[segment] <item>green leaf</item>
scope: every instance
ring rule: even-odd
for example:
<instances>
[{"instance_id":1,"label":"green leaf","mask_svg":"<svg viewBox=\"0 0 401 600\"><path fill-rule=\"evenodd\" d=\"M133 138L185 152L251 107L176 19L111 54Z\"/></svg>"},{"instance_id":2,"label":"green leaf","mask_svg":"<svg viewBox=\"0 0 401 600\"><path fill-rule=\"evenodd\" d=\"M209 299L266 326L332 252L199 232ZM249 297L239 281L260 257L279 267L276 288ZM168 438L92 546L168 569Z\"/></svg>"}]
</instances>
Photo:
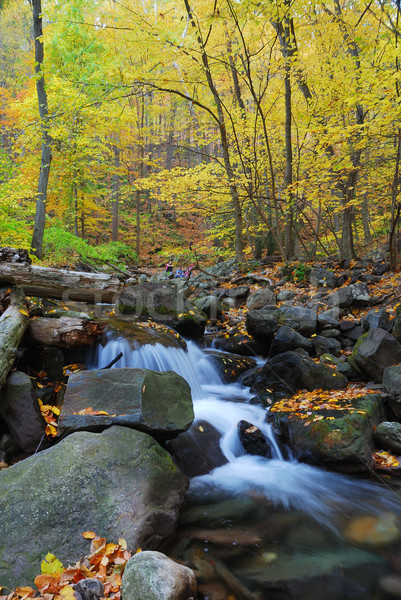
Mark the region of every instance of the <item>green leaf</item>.
<instances>
[{"instance_id":1,"label":"green leaf","mask_svg":"<svg viewBox=\"0 0 401 600\"><path fill-rule=\"evenodd\" d=\"M64 568L61 562L52 554L48 553L45 558L41 563L41 574L53 574L61 572Z\"/></svg>"}]
</instances>

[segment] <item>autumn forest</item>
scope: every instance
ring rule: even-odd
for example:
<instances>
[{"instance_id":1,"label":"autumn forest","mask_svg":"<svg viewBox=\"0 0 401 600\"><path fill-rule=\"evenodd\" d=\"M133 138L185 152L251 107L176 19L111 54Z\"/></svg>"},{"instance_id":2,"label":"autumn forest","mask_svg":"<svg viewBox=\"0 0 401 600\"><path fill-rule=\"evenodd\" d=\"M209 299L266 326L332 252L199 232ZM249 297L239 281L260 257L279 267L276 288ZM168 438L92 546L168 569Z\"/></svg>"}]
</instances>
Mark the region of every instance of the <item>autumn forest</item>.
<instances>
[{"instance_id":1,"label":"autumn forest","mask_svg":"<svg viewBox=\"0 0 401 600\"><path fill-rule=\"evenodd\" d=\"M129 255L154 266L173 254L185 261L192 241L200 258L209 259L236 257L239 261L257 259L273 254L285 259L327 257L353 258L389 244L391 266L398 265L397 239L401 209L401 140L400 3L393 0L284 0L273 2L248 0L31 0L1 0L0 5L0 126L0 244L33 249L32 253L49 264L71 265L77 257Z\"/></svg>"}]
</instances>

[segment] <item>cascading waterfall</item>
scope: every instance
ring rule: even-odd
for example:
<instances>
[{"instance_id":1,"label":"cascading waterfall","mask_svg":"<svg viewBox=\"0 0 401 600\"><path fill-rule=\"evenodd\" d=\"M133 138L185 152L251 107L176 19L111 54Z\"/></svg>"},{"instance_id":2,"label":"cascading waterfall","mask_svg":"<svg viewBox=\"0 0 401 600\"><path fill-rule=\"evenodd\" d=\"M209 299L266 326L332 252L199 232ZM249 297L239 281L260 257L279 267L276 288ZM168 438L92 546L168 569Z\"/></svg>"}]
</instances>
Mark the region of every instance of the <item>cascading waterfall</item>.
<instances>
[{"instance_id":1,"label":"cascading waterfall","mask_svg":"<svg viewBox=\"0 0 401 600\"><path fill-rule=\"evenodd\" d=\"M98 345L88 362L88 368L97 368L107 365L119 352L123 351L123 357L114 367L148 368L159 371L172 370L184 377L191 387L196 420L207 420L221 433L221 448L228 461L226 465L216 468L209 474L196 477L191 481L191 489L201 498L207 498L218 490L227 492L231 495L239 495L253 492L262 495L273 504L307 513L326 527L336 530L337 520L343 521L345 516L364 513L377 514L390 511L401 515L401 506L398 496L391 490L380 485L325 471L319 468L294 461L285 461L275 440L271 425L265 423L266 411L262 407L250 404L251 392L239 384L225 384L208 354L192 342L188 342L187 352L180 348L167 348L160 344L151 344L135 347L127 339L110 337L105 345ZM240 420L246 420L260 429L268 440L272 450L272 460L257 456L246 455L237 435L237 425Z\"/></svg>"}]
</instances>

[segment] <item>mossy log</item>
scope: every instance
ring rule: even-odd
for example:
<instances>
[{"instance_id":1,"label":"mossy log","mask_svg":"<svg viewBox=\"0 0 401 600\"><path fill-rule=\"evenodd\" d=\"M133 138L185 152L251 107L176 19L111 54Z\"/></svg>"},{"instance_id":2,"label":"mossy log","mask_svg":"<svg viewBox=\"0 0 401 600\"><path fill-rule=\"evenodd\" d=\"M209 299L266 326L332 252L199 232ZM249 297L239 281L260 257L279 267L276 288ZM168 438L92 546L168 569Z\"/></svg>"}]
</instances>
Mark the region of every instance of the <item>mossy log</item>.
<instances>
[{"instance_id":1,"label":"mossy log","mask_svg":"<svg viewBox=\"0 0 401 600\"><path fill-rule=\"evenodd\" d=\"M124 285L117 277L109 274L78 272L22 264L0 263L0 283L14 284L21 287L26 296L33 296L60 299L66 302L74 300L97 303L112 303L119 294L123 291Z\"/></svg>"},{"instance_id":2,"label":"mossy log","mask_svg":"<svg viewBox=\"0 0 401 600\"><path fill-rule=\"evenodd\" d=\"M10 302L8 307L0 317L0 389L4 384L10 370L14 363L18 347L24 333L29 323L29 317L23 292L18 288L13 288L10 293Z\"/></svg>"}]
</instances>

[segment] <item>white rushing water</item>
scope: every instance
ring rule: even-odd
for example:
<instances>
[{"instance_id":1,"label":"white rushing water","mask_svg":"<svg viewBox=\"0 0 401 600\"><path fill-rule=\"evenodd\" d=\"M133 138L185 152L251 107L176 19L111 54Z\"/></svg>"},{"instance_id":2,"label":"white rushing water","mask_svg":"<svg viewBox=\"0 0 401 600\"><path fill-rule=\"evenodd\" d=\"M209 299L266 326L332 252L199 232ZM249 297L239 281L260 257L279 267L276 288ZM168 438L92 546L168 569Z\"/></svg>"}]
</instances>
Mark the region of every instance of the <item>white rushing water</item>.
<instances>
[{"instance_id":1,"label":"white rushing water","mask_svg":"<svg viewBox=\"0 0 401 600\"><path fill-rule=\"evenodd\" d=\"M263 407L249 403L251 396L249 389L237 384L226 384L207 354L192 342L188 342L188 351L178 348L166 348L160 344L149 344L133 349L132 344L123 338L109 340L105 346L99 345L89 362L89 368L96 368L108 365L119 352L123 352L123 358L113 366L118 367L147 368L159 371L172 370L184 377L190 385L194 404L195 420L205 420L212 424L221 434L220 446L229 463L215 469L209 474L195 477L190 485L200 497L209 495L215 491L223 490L233 495L255 492L275 504L305 512L327 526L336 528L336 521L354 514L379 513L388 510L401 514L401 505L398 496L391 490L373 483L326 471L320 468L293 461L285 461L275 440L271 425L265 423L266 411ZM267 438L272 450L272 460L257 456L246 455L237 435L237 425L240 420L246 420L259 428Z\"/></svg>"}]
</instances>

